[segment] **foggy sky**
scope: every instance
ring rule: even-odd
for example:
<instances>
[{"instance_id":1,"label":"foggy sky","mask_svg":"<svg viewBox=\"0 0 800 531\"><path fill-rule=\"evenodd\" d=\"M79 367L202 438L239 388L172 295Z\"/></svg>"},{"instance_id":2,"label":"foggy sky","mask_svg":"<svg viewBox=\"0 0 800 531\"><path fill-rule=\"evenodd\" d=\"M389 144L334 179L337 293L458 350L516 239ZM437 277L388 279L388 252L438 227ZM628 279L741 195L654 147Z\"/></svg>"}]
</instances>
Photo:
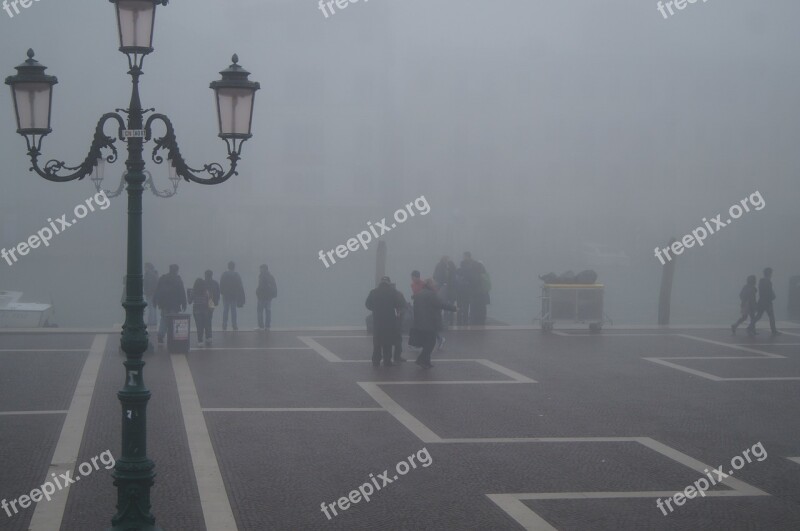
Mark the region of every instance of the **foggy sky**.
<instances>
[{"instance_id":1,"label":"foggy sky","mask_svg":"<svg viewBox=\"0 0 800 531\"><path fill-rule=\"evenodd\" d=\"M652 252L758 190L767 207L744 216L679 258L673 294L672 323L727 324L738 316L738 292L746 276L773 266L777 316L784 319L789 276L800 274L800 253L794 232L800 218L800 105L800 37L796 29L800 4L787 0L760 2L732 0L695 3L665 21L651 0L542 2L537 0L469 1L374 0L353 4L325 20L313 0L174 0L156 11L155 52L145 59L141 84L142 104L171 116L183 154L193 167L225 159L224 143L218 139L211 83L235 53L262 88L257 94L252 139L245 143L239 175L216 187L183 182L176 197L164 200L144 192L145 257L163 273L176 262L188 287L208 267L219 277L229 259L238 262L248 296L243 326L255 325L255 287L259 264L267 263L278 281L279 295L273 306L274 326L363 324L365 298L374 281L375 243L326 269L316 257L423 194L431 204L430 215L413 218L384 237L389 249L388 273L407 294L411 269L430 276L439 257L470 250L493 275L489 316L511 324L527 324L539 313L539 274L594 268L606 286L606 312L618 323L655 324L661 267ZM93 0L41 0L12 19L0 10L0 73L11 76L30 46L59 82L54 89L52 132L44 141L42 161L57 157L75 165L85 158L98 117L128 104L130 89L126 58L119 53L113 4ZM11 266L0 261L0 289L25 291L26 300L54 303L59 325L108 325L123 320L119 305L125 262L125 196L118 197L107 211L96 212ZM10 92L5 86L0 97L0 147L3 163L0 199L0 247L11 247L94 193L92 182L50 183L29 172L24 139L16 134ZM163 189L167 170L149 160L152 143L145 146L149 169ZM107 172L106 188L116 188L126 154Z\"/></svg>"}]
</instances>

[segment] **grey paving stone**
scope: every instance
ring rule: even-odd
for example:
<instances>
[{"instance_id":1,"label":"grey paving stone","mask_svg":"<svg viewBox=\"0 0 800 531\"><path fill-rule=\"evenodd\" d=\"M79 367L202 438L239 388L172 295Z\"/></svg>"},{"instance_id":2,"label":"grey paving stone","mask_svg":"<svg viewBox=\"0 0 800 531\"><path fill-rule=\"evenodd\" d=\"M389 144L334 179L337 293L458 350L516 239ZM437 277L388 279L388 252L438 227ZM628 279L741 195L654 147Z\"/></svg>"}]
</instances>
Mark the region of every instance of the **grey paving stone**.
<instances>
[{"instance_id":1,"label":"grey paving stone","mask_svg":"<svg viewBox=\"0 0 800 531\"><path fill-rule=\"evenodd\" d=\"M48 475L50 460L61 430L65 414L47 415L0 416L0 492L0 500L16 500L22 495L29 495L32 489L39 487ZM4 511L0 509L0 529L4 531L22 531L27 530L36 505L32 505L25 509L17 505L17 514L10 507L11 517Z\"/></svg>"},{"instance_id":2,"label":"grey paving stone","mask_svg":"<svg viewBox=\"0 0 800 531\"><path fill-rule=\"evenodd\" d=\"M64 410L68 409L87 354L83 352L38 352L8 353L0 352L0 391L0 411L57 410Z\"/></svg>"},{"instance_id":3,"label":"grey paving stone","mask_svg":"<svg viewBox=\"0 0 800 531\"><path fill-rule=\"evenodd\" d=\"M363 332L335 331L214 333L214 350L195 349L188 357L201 405L206 408L297 407L379 407L357 382L485 380L507 381L509 377L475 363L440 361L448 359L485 358L539 382L528 384L383 385L380 389L442 438L646 436L712 466L723 465L760 440L769 453L766 461L750 463L733 475L770 495L761 497L733 497L693 500L665 518L650 498L523 501L525 505L558 529L605 530L800 529L800 465L785 458L800 456L800 432L797 427L799 381L716 382L650 362L643 357L737 357L755 354L678 336L677 332L724 343L746 343L757 349L786 356L779 360L678 360L685 365L722 376L800 375L800 348L775 344L796 341L791 336L746 338L719 330L628 331L659 336L625 336L621 330L570 338L527 330L447 331L446 351L434 353L435 369L425 372L408 363L400 367L375 369L368 363L330 363L312 350L224 350L229 347L306 347L296 336L323 336L316 341L343 359L369 360L372 341ZM697 472L635 442L485 443L423 443L388 412L208 412L204 415L239 529L448 530L511 530L522 528L485 495L508 493L681 490L698 478ZM166 352L147 353L145 379L153 394L149 408L149 454L158 467L153 502L158 524L166 529L203 530L204 524L171 363ZM0 389L0 409L66 409L86 353L39 355L15 354L0 358L9 376ZM16 496L35 486L44 475L57 440L63 416L0 417L1 451L0 496ZM78 459L87 460L106 449L119 452L120 407L116 395L124 377L116 336L110 336ZM100 471L72 489L62 530L104 529L114 512L115 494L108 472ZM328 520L319 508L323 501L331 503L424 446L433 458L432 466L413 470L372 497ZM14 348L40 348L80 344L88 348L93 336L0 335L0 344L10 338ZM27 521L20 517L8 529L25 529ZM25 485L20 492L8 486Z\"/></svg>"}]
</instances>

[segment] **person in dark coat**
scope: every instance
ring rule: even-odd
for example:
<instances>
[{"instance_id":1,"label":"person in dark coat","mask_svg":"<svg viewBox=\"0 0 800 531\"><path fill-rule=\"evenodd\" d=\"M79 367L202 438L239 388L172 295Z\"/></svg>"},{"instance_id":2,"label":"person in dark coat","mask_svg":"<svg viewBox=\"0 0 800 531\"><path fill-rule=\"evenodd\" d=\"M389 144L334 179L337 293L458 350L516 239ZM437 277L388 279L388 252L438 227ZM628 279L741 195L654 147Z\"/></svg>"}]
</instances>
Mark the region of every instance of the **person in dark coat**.
<instances>
[{"instance_id":1,"label":"person in dark coat","mask_svg":"<svg viewBox=\"0 0 800 531\"><path fill-rule=\"evenodd\" d=\"M261 264L258 285L256 292L257 300L257 314L258 328L269 330L271 327L271 308L272 300L277 297L277 286L274 276L270 273L266 264Z\"/></svg>"},{"instance_id":2,"label":"person in dark coat","mask_svg":"<svg viewBox=\"0 0 800 531\"><path fill-rule=\"evenodd\" d=\"M444 255L436 265L434 270L433 279L436 283L439 288L441 294L446 288L450 281L449 277L448 264L449 258Z\"/></svg>"},{"instance_id":3,"label":"person in dark coat","mask_svg":"<svg viewBox=\"0 0 800 531\"><path fill-rule=\"evenodd\" d=\"M439 297L450 303L454 303L457 301L456 278L457 269L455 265L448 256L443 256L439 263L436 265L433 278L437 285L439 290ZM448 312L444 317L444 323L452 326L454 315Z\"/></svg>"},{"instance_id":4,"label":"person in dark coat","mask_svg":"<svg viewBox=\"0 0 800 531\"><path fill-rule=\"evenodd\" d=\"M402 356L403 330L403 324L408 303L401 291L397 290L395 282L390 284L396 293L398 307L396 321L396 332L394 337L393 352L393 363L397 364L407 361Z\"/></svg>"},{"instance_id":5,"label":"person in dark coat","mask_svg":"<svg viewBox=\"0 0 800 531\"><path fill-rule=\"evenodd\" d=\"M370 292L365 302L366 308L372 312L373 320L373 349L372 362L375 367L379 366L382 358L385 366L392 366L392 348L394 344L397 331L397 313L402 307L396 289L392 287L389 277L383 277L378 286Z\"/></svg>"},{"instance_id":6,"label":"person in dark coat","mask_svg":"<svg viewBox=\"0 0 800 531\"><path fill-rule=\"evenodd\" d=\"M748 332L751 336L756 334L755 328L756 324L766 312L768 316L771 330L773 336L781 334L776 328L773 303L776 296L773 290L771 279L773 271L769 266L763 270L764 277L759 281L758 288L758 294L757 311L748 327Z\"/></svg>"},{"instance_id":7,"label":"person in dark coat","mask_svg":"<svg viewBox=\"0 0 800 531\"><path fill-rule=\"evenodd\" d=\"M430 360L431 353L436 344L437 334L442 327L442 321L441 310L453 312L459 311L457 307L441 300L435 291L435 282L431 279L427 279L423 288L414 297L414 328L423 349L415 362L422 367L427 368L433 367Z\"/></svg>"},{"instance_id":8,"label":"person in dark coat","mask_svg":"<svg viewBox=\"0 0 800 531\"><path fill-rule=\"evenodd\" d=\"M732 335L735 335L737 327L749 318L753 321L757 307L756 297L757 291L756 285L757 277L753 275L748 276L745 285L740 292L741 310L741 318L731 325Z\"/></svg>"},{"instance_id":9,"label":"person in dark coat","mask_svg":"<svg viewBox=\"0 0 800 531\"><path fill-rule=\"evenodd\" d=\"M167 315L180 313L185 310L187 305L186 294L183 282L178 273L179 269L177 265L173 264L169 266L169 273L163 275L159 278L154 297L154 302L161 311L161 320L158 332L158 343L162 344L167 331Z\"/></svg>"},{"instance_id":10,"label":"person in dark coat","mask_svg":"<svg viewBox=\"0 0 800 531\"><path fill-rule=\"evenodd\" d=\"M460 285L460 302L459 306L461 315L459 321L459 325L477 324L481 324L475 321L480 321L480 305L485 306L482 296L482 274L486 271L481 264L472 258L472 254L468 251L463 253L463 257L460 267L461 272Z\"/></svg>"},{"instance_id":11,"label":"person in dark coat","mask_svg":"<svg viewBox=\"0 0 800 531\"><path fill-rule=\"evenodd\" d=\"M204 274L206 286L208 290L210 299L208 317L208 324L206 332L207 343L210 344L212 338L213 318L214 311L217 306L219 306L221 296L219 283L213 279L213 272L210 270L206 270Z\"/></svg>"},{"instance_id":12,"label":"person in dark coat","mask_svg":"<svg viewBox=\"0 0 800 531\"><path fill-rule=\"evenodd\" d=\"M209 328L209 312L210 314L209 302L211 298L207 284L203 279L197 278L193 285L188 302L193 304L192 312L195 320L198 344L202 344L205 337L207 346L211 346L211 337L207 335Z\"/></svg>"},{"instance_id":13,"label":"person in dark coat","mask_svg":"<svg viewBox=\"0 0 800 531\"><path fill-rule=\"evenodd\" d=\"M233 330L238 330L237 319L237 308L243 307L245 303L245 294L241 277L235 270L235 263L232 261L228 263L228 270L221 275L220 284L220 288L223 304L223 331L227 330L229 313L230 313Z\"/></svg>"},{"instance_id":14,"label":"person in dark coat","mask_svg":"<svg viewBox=\"0 0 800 531\"><path fill-rule=\"evenodd\" d=\"M465 326L469 324L470 297L471 291L466 272L463 267L459 267L456 272L454 286L456 294L456 304L459 309L456 318L458 326Z\"/></svg>"},{"instance_id":15,"label":"person in dark coat","mask_svg":"<svg viewBox=\"0 0 800 531\"><path fill-rule=\"evenodd\" d=\"M147 303L147 319L146 323L148 327L152 326L156 326L158 322L157 309L154 303L154 299L159 277L157 271L152 263L149 262L145 263L145 268L143 282L143 291L145 299Z\"/></svg>"},{"instance_id":16,"label":"person in dark coat","mask_svg":"<svg viewBox=\"0 0 800 531\"><path fill-rule=\"evenodd\" d=\"M475 261L475 277L470 298L470 324L477 325L485 325L487 316L487 307L490 302L490 292L491 286L488 273L483 263L479 261Z\"/></svg>"}]
</instances>

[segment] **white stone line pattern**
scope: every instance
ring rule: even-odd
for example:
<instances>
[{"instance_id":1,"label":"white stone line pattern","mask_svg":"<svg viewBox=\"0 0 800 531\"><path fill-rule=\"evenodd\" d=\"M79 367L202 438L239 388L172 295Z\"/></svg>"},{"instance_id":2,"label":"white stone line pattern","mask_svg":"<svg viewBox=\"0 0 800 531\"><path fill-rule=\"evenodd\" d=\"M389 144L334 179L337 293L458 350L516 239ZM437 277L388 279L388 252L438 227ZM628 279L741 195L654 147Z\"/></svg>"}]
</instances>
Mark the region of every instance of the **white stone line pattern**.
<instances>
[{"instance_id":1,"label":"white stone line pattern","mask_svg":"<svg viewBox=\"0 0 800 531\"><path fill-rule=\"evenodd\" d=\"M682 333L668 333L666 334L610 334L603 336L604 338L621 336L625 337L647 335L656 335L680 337L757 355L753 356L681 356L659 357L643 357L644 360L709 380L717 382L726 381L795 381L800 380L800 376L776 377L722 377L703 371L684 366L673 360L743 360L752 359L767 360L786 359L786 356L775 354L736 343L727 343ZM593 334L560 334L564 336L590 336ZM780 345L782 344L770 343L765 346ZM790 332L784 332L785 334L799 336Z\"/></svg>"},{"instance_id":2,"label":"white stone line pattern","mask_svg":"<svg viewBox=\"0 0 800 531\"><path fill-rule=\"evenodd\" d=\"M647 498L669 497L675 494L675 490L658 491L585 492L504 493L500 494L487 494L487 497L495 503L525 529L529 531L555 531L554 527L521 501L526 500L549 500ZM617 441L637 442L666 457L698 472L701 476L705 474L704 470L714 468L651 438L645 437L635 437L633 438L621 438ZM733 489L722 491L705 491L705 497L714 497L770 496L769 494L736 478L729 477L717 482ZM560 437L549 442L598 442L598 439L586 438L565 439ZM540 439L535 442L547 442L547 440ZM445 438L442 442L451 442Z\"/></svg>"},{"instance_id":3,"label":"white stone line pattern","mask_svg":"<svg viewBox=\"0 0 800 531\"><path fill-rule=\"evenodd\" d=\"M100 365L104 356L108 335L102 334L94 337L73 395L71 403L63 423L61 433L48 469L41 484L48 480L51 473L58 475L74 471L77 464L78 456ZM60 528L66 506L69 490L68 486L57 491L47 503L37 503L28 531L48 531Z\"/></svg>"},{"instance_id":4,"label":"white stone line pattern","mask_svg":"<svg viewBox=\"0 0 800 531\"><path fill-rule=\"evenodd\" d=\"M32 410L30 411L0 411L0 416L31 415L37 415L60 414L66 414L70 411L66 410L40 410L38 411Z\"/></svg>"},{"instance_id":5,"label":"white stone line pattern","mask_svg":"<svg viewBox=\"0 0 800 531\"><path fill-rule=\"evenodd\" d=\"M87 352L91 349L50 349L28 348L21 349L0 349L0 352L7 353L17 353L40 352Z\"/></svg>"},{"instance_id":6,"label":"white stone line pattern","mask_svg":"<svg viewBox=\"0 0 800 531\"><path fill-rule=\"evenodd\" d=\"M441 442L441 438L412 415L381 389L377 382L358 382L358 385L368 393L377 403L423 442L428 443L432 443Z\"/></svg>"},{"instance_id":7,"label":"white stone line pattern","mask_svg":"<svg viewBox=\"0 0 800 531\"><path fill-rule=\"evenodd\" d=\"M234 531L238 529L236 524L211 440L209 434L195 385L186 356L182 354L172 354L171 359L176 380L181 408L202 509L207 530Z\"/></svg>"},{"instance_id":8,"label":"white stone line pattern","mask_svg":"<svg viewBox=\"0 0 800 531\"><path fill-rule=\"evenodd\" d=\"M251 351L274 350L314 350L309 347L232 347L228 348L222 347L217 348L211 347L201 347L195 349L192 353L200 353L206 351Z\"/></svg>"},{"instance_id":9,"label":"white stone line pattern","mask_svg":"<svg viewBox=\"0 0 800 531\"><path fill-rule=\"evenodd\" d=\"M384 408L350 408L308 407L304 408L299 408L203 408L202 412L385 412Z\"/></svg>"},{"instance_id":10,"label":"white stone line pattern","mask_svg":"<svg viewBox=\"0 0 800 531\"><path fill-rule=\"evenodd\" d=\"M486 385L536 383L531 379L489 360L472 360L512 378L512 381L458 381L358 382L359 386L399 422L424 443L439 444L515 444L548 443L638 443L677 463L690 468L703 475L705 469L712 468L702 462L649 437L554 437L488 438L442 438L388 395L381 387L385 385L477 384ZM554 527L524 504L523 500L611 498L638 498L671 496L677 491L666 490L662 491L516 493L493 493L485 495L527 531L555 531ZM718 482L733 490L706 492L707 496L721 497L740 496L768 496L769 494L736 478L730 477ZM320 353L327 361L344 362L348 360L332 360L336 355L325 349L326 354ZM317 342L305 342L317 350ZM764 353L769 357L777 356Z\"/></svg>"},{"instance_id":11,"label":"white stone line pattern","mask_svg":"<svg viewBox=\"0 0 800 531\"><path fill-rule=\"evenodd\" d=\"M743 360L752 359L767 360L786 359L786 356L776 354L741 345L722 342L686 334L676 334L676 336L692 340L732 349L747 353L756 354L756 356L716 356L650 357L642 358L648 361L680 371L714 381L795 381L800 380L800 376L778 377L722 377L703 371L687 367L670 360Z\"/></svg>"},{"instance_id":12,"label":"white stone line pattern","mask_svg":"<svg viewBox=\"0 0 800 531\"><path fill-rule=\"evenodd\" d=\"M333 353L310 337L308 336L298 336L298 339L316 352L325 359L330 362L341 362L342 360L340 357Z\"/></svg>"}]
</instances>

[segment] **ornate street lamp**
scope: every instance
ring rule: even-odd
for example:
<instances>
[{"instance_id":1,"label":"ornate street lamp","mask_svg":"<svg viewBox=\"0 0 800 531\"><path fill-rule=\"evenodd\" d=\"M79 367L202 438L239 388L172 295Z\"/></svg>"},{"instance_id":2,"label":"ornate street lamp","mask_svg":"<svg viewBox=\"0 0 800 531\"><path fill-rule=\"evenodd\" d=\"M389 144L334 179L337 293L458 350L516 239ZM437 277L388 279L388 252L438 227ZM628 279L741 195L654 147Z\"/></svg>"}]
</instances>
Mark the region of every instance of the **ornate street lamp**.
<instances>
[{"instance_id":1,"label":"ornate street lamp","mask_svg":"<svg viewBox=\"0 0 800 531\"><path fill-rule=\"evenodd\" d=\"M17 132L25 137L28 144L29 149L40 147L42 138L51 132L50 124L52 96L52 87L58 82L56 77L44 74L46 67L35 61L33 49L29 49L27 53L28 60L16 67L18 74L9 78L6 83L11 85L17 125ZM9 82L13 78L13 83Z\"/></svg>"},{"instance_id":2,"label":"ornate street lamp","mask_svg":"<svg viewBox=\"0 0 800 531\"><path fill-rule=\"evenodd\" d=\"M152 140L155 145L150 156L157 165L165 162L161 152L165 150L174 188L180 179L203 184L218 184L235 175L243 143L250 137L254 95L260 84L248 80L249 73L238 65L238 59L234 54L232 66L221 72L223 78L210 84L216 95L220 137L226 142L230 167L226 170L218 163L209 163L198 169L190 168L181 155L172 124L164 114L152 113L145 123L144 115L155 109L142 109L138 87L144 57L153 51L152 44L156 6L167 4L167 0L110 0L116 7L121 51L127 55L132 85L129 107L104 114L98 121L88 155L81 164L72 167L60 160L50 160L42 166L38 162L43 138L51 132L50 123L52 88L58 80L44 73L46 67L36 61L32 50L28 50L28 60L16 67L17 73L5 81L12 88L18 131L26 139L32 171L49 181L62 182L82 179L93 173L95 186L100 186L105 168L96 169L101 160L113 164L117 159L117 141L126 144L128 154L124 178L128 194L128 214L126 296L123 305L126 315L120 344L127 357L123 363L126 372L125 385L118 393L122 408L122 452L116 463L113 475L117 489L117 511L111 521L114 530L155 530L155 517L151 514L150 491L155 478L154 464L146 455L146 407L151 394L144 384L142 357L148 346L148 336L143 316L146 305L143 295L142 252L142 196L147 180L143 155L144 144ZM162 137L153 138L152 125L157 119L164 124L166 131ZM104 128L109 120L116 122L114 137L106 135Z\"/></svg>"},{"instance_id":3,"label":"ornate street lamp","mask_svg":"<svg viewBox=\"0 0 800 531\"><path fill-rule=\"evenodd\" d=\"M153 51L152 43L153 39L156 6L160 4L166 5L169 0L110 0L116 6L116 11L120 46L119 50L128 56L131 68L136 67L141 68L144 57Z\"/></svg>"}]
</instances>

